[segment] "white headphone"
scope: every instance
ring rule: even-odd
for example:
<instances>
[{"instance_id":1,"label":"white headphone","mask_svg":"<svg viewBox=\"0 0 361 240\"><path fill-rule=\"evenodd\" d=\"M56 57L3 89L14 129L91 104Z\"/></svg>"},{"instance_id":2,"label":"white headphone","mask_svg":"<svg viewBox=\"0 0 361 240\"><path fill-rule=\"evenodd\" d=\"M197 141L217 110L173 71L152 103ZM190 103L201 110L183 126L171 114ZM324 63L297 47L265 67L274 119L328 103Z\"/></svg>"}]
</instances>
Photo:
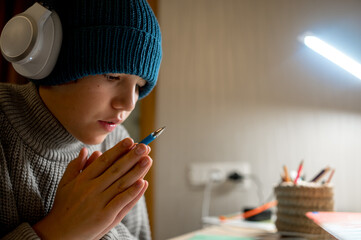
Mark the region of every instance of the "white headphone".
<instances>
[{"instance_id":1,"label":"white headphone","mask_svg":"<svg viewBox=\"0 0 361 240\"><path fill-rule=\"evenodd\" d=\"M26 11L15 16L7 22L1 33L0 40L0 46L1 52L5 59L12 63L15 70L22 76L32 79L42 79L49 75L55 66L61 46L62 36L62 29L60 20L57 14L38 3L36 3L26 10Z\"/></svg>"}]
</instances>

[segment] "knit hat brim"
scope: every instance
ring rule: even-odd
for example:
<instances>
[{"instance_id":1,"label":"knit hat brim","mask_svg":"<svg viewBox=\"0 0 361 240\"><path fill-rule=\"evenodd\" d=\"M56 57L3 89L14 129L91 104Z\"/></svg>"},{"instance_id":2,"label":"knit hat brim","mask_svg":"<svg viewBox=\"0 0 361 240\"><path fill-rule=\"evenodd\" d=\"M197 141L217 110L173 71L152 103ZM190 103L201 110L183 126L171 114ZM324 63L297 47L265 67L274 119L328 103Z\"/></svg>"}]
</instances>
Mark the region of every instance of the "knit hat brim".
<instances>
[{"instance_id":1,"label":"knit hat brim","mask_svg":"<svg viewBox=\"0 0 361 240\"><path fill-rule=\"evenodd\" d=\"M146 80L146 85L140 89L139 99L143 98L150 93L156 84L159 72L159 68L162 56L161 41L148 33L130 27L114 26L96 26L94 27L84 27L71 32L66 33L67 38L63 40L62 50L58 60L57 65L50 76L37 82L40 85L56 85L79 79L88 75L93 75L111 73L120 73L136 75ZM78 64L83 62L87 64ZM63 66L58 69L57 66Z\"/></svg>"}]
</instances>

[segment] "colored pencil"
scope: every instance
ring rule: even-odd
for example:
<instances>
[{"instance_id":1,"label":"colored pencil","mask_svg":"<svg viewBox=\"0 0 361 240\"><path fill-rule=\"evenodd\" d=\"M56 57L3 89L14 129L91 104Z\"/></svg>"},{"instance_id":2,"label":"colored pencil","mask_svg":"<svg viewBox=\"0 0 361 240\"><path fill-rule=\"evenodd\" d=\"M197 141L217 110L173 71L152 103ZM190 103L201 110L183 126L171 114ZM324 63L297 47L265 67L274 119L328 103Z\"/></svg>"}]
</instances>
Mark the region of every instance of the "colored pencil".
<instances>
[{"instance_id":1,"label":"colored pencil","mask_svg":"<svg viewBox=\"0 0 361 240\"><path fill-rule=\"evenodd\" d=\"M328 179L326 182L328 184L329 184L334 174L335 170L336 169L332 169L332 170Z\"/></svg>"},{"instance_id":2,"label":"colored pencil","mask_svg":"<svg viewBox=\"0 0 361 240\"><path fill-rule=\"evenodd\" d=\"M297 182L300 176L303 166L303 159L300 164L298 169L296 178L294 180L294 184L297 184Z\"/></svg>"},{"instance_id":3,"label":"colored pencil","mask_svg":"<svg viewBox=\"0 0 361 240\"><path fill-rule=\"evenodd\" d=\"M291 182L290 176L289 175L288 170L286 165L283 166L284 172L284 178L285 182Z\"/></svg>"},{"instance_id":4,"label":"colored pencil","mask_svg":"<svg viewBox=\"0 0 361 240\"><path fill-rule=\"evenodd\" d=\"M329 171L329 167L327 167L323 169L310 181L313 182L317 182Z\"/></svg>"}]
</instances>

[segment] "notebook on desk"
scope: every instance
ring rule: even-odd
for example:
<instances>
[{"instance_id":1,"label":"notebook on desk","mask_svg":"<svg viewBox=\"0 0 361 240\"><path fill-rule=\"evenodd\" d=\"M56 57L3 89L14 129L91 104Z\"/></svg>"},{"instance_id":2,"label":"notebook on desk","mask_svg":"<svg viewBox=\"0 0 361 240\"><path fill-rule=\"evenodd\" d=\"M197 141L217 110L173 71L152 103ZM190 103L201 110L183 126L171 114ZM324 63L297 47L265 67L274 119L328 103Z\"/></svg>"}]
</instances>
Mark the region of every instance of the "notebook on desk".
<instances>
[{"instance_id":1,"label":"notebook on desk","mask_svg":"<svg viewBox=\"0 0 361 240\"><path fill-rule=\"evenodd\" d=\"M338 239L343 240L361 240L361 213L347 212L309 212L305 215L311 219L317 224L332 235Z\"/></svg>"}]
</instances>

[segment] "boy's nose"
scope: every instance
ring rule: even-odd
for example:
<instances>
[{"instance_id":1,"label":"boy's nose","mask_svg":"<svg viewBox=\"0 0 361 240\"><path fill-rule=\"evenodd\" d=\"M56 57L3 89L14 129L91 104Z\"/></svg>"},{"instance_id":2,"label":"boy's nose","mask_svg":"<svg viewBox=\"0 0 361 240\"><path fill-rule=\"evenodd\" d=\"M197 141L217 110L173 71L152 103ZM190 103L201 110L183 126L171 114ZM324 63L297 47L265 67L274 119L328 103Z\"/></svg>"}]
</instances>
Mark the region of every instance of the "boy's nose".
<instances>
[{"instance_id":1,"label":"boy's nose","mask_svg":"<svg viewBox=\"0 0 361 240\"><path fill-rule=\"evenodd\" d=\"M132 111L135 107L136 103L138 99L138 94L136 90L136 86L129 88L125 91L125 89L122 89L122 91L118 91L118 92L114 97L112 101L112 106L114 109L126 111Z\"/></svg>"}]
</instances>

